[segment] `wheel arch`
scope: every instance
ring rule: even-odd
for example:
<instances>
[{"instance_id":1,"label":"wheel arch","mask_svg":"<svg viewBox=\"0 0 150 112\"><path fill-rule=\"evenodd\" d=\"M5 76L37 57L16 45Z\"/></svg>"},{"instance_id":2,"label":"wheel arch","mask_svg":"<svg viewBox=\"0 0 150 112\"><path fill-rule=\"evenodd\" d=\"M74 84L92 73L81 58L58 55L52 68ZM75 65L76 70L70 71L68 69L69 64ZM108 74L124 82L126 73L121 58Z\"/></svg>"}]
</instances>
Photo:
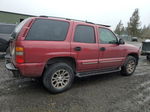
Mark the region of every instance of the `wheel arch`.
<instances>
[{"instance_id":1,"label":"wheel arch","mask_svg":"<svg viewBox=\"0 0 150 112\"><path fill-rule=\"evenodd\" d=\"M47 60L49 61L47 61L44 69L46 69L48 65L49 66L55 63L64 62L68 64L72 67L74 72L76 72L76 68L77 64L76 66L76 60L72 57L57 57L53 58ZM44 70L44 71L45 71L46 70Z\"/></svg>"},{"instance_id":2,"label":"wheel arch","mask_svg":"<svg viewBox=\"0 0 150 112\"><path fill-rule=\"evenodd\" d=\"M137 62L138 65L139 55L136 53L130 53L126 56L132 56L136 58Z\"/></svg>"}]
</instances>

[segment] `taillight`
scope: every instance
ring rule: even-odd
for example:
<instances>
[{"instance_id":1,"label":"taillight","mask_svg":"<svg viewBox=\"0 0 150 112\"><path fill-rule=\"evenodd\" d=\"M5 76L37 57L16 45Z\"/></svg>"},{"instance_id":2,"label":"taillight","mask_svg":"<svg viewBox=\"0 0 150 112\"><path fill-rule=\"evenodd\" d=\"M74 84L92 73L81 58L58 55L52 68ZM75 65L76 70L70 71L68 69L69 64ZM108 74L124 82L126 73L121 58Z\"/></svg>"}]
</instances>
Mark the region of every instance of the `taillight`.
<instances>
[{"instance_id":1,"label":"taillight","mask_svg":"<svg viewBox=\"0 0 150 112\"><path fill-rule=\"evenodd\" d=\"M16 47L15 50L16 59L16 63L20 63L18 64L24 63L24 48L22 47Z\"/></svg>"}]
</instances>

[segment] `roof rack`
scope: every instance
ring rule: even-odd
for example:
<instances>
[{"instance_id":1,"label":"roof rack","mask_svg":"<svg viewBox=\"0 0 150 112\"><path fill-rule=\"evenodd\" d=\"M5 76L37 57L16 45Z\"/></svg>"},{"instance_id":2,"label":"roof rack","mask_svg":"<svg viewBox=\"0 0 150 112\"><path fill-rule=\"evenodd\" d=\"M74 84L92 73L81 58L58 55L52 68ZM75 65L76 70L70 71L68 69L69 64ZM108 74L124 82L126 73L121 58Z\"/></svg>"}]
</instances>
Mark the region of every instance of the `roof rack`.
<instances>
[{"instance_id":1,"label":"roof rack","mask_svg":"<svg viewBox=\"0 0 150 112\"><path fill-rule=\"evenodd\" d=\"M48 18L50 16L41 15L38 17L44 17Z\"/></svg>"},{"instance_id":2,"label":"roof rack","mask_svg":"<svg viewBox=\"0 0 150 112\"><path fill-rule=\"evenodd\" d=\"M98 25L108 27L112 27L109 25L99 24L95 24Z\"/></svg>"},{"instance_id":3,"label":"roof rack","mask_svg":"<svg viewBox=\"0 0 150 112\"><path fill-rule=\"evenodd\" d=\"M44 17L48 18L49 17L62 19L70 20L83 22L87 23L92 24L98 25L106 27L112 27L110 25L98 24L92 22L86 21L88 20L85 21L76 19L72 19L68 18L60 17L48 16L42 15L38 17Z\"/></svg>"},{"instance_id":4,"label":"roof rack","mask_svg":"<svg viewBox=\"0 0 150 112\"><path fill-rule=\"evenodd\" d=\"M85 22L90 24L94 24L96 23L90 22L86 20Z\"/></svg>"},{"instance_id":5,"label":"roof rack","mask_svg":"<svg viewBox=\"0 0 150 112\"><path fill-rule=\"evenodd\" d=\"M69 19L75 21L85 22L86 21L75 19Z\"/></svg>"},{"instance_id":6,"label":"roof rack","mask_svg":"<svg viewBox=\"0 0 150 112\"><path fill-rule=\"evenodd\" d=\"M85 20L86 23L98 25L106 27L112 27L110 25L98 24L92 22L86 21Z\"/></svg>"}]
</instances>

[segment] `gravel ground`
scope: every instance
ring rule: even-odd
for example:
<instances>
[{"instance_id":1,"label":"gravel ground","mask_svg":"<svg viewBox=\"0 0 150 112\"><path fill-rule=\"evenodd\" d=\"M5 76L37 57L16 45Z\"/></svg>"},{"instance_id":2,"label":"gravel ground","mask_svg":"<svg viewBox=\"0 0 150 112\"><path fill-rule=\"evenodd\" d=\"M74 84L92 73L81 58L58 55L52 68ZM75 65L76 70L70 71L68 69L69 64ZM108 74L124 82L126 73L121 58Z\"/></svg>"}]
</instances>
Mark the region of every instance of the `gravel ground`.
<instances>
[{"instance_id":1,"label":"gravel ground","mask_svg":"<svg viewBox=\"0 0 150 112\"><path fill-rule=\"evenodd\" d=\"M54 95L45 90L40 81L38 80L28 78L20 79L13 78L11 72L7 71L5 68L4 60L2 58L0 61L0 112L150 112L150 63L144 58L146 57L141 56L137 68L135 72L132 76L128 77L121 76L120 73L107 74L95 76L83 78L76 78L72 88L70 90L60 94Z\"/></svg>"}]
</instances>

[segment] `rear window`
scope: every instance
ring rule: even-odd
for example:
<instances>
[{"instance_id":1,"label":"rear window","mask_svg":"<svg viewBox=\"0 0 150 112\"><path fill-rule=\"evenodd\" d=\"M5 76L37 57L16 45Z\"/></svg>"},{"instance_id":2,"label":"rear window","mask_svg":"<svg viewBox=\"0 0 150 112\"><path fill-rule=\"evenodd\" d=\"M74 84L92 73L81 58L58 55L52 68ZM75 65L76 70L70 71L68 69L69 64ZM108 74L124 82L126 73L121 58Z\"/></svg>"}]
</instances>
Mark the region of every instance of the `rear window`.
<instances>
[{"instance_id":1,"label":"rear window","mask_svg":"<svg viewBox=\"0 0 150 112\"><path fill-rule=\"evenodd\" d=\"M69 26L69 23L67 22L54 20L46 19L36 19L27 35L26 40L34 40L49 41L61 41L65 40Z\"/></svg>"}]
</instances>

